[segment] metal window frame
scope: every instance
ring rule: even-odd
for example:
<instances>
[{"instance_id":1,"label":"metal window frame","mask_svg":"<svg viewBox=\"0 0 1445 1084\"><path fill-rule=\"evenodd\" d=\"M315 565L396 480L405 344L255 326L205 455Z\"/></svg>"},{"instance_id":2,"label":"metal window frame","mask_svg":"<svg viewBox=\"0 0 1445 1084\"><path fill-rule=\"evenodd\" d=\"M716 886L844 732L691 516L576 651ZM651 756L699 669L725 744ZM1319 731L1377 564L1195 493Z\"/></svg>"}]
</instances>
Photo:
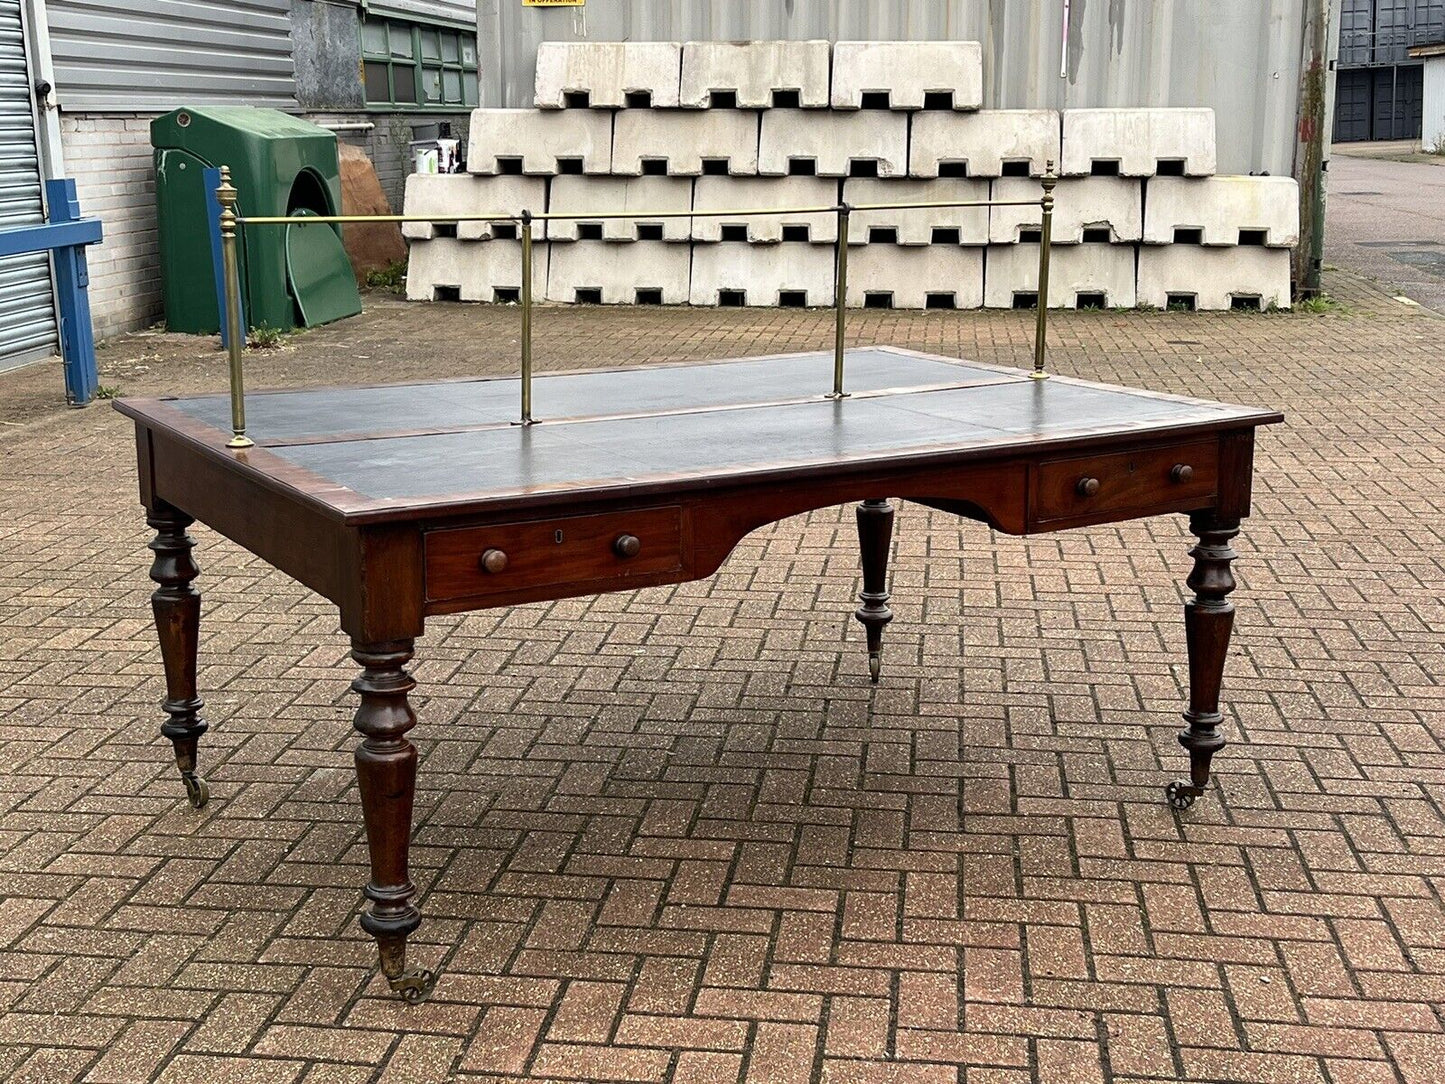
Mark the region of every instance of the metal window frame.
<instances>
[{"instance_id":1,"label":"metal window frame","mask_svg":"<svg viewBox=\"0 0 1445 1084\"><path fill-rule=\"evenodd\" d=\"M385 63L387 67L388 101L374 101L367 96L367 110L392 112L396 111L423 113L455 113L476 107L467 104L466 81L469 76L473 81L473 98L479 101L480 87L479 54L474 38L473 60L469 65L464 58L463 41L469 31L454 25L432 21L396 18L388 15L374 15L363 8L360 26L361 48L360 53L363 66L363 90L365 94L364 65ZM461 98L457 102L441 101L436 103L400 101L396 99L395 68L400 65L412 68L414 75L414 85L419 100L425 97L424 73L429 68L460 73L463 82ZM393 57L388 49L385 55L367 51L364 29L368 23L386 25L390 43L390 28L394 25L407 28L411 34L412 52L410 60ZM445 59L445 49L441 49L442 57L434 63L428 63L421 54L421 34L425 29L452 35L458 39L458 60L454 62Z\"/></svg>"}]
</instances>

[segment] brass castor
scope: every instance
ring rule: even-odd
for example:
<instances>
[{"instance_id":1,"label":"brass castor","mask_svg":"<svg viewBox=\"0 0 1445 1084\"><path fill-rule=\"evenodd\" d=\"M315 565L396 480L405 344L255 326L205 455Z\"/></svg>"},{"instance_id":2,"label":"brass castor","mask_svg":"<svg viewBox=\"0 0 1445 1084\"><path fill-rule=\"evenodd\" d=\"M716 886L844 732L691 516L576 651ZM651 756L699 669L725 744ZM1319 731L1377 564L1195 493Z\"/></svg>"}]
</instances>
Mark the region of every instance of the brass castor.
<instances>
[{"instance_id":1,"label":"brass castor","mask_svg":"<svg viewBox=\"0 0 1445 1084\"><path fill-rule=\"evenodd\" d=\"M881 650L869 652L869 667L870 679L872 684L879 684L881 673Z\"/></svg>"},{"instance_id":2,"label":"brass castor","mask_svg":"<svg viewBox=\"0 0 1445 1084\"><path fill-rule=\"evenodd\" d=\"M1193 805L1197 797L1202 793L1202 789L1194 787L1190 784L1175 781L1169 783L1165 789L1167 801L1171 808L1177 811L1187 810Z\"/></svg>"},{"instance_id":3,"label":"brass castor","mask_svg":"<svg viewBox=\"0 0 1445 1084\"><path fill-rule=\"evenodd\" d=\"M394 979L387 979L391 990L399 995L402 1000L411 1006L422 1003L429 999L439 977L437 973L423 969L410 969Z\"/></svg>"},{"instance_id":4,"label":"brass castor","mask_svg":"<svg viewBox=\"0 0 1445 1084\"><path fill-rule=\"evenodd\" d=\"M182 772L182 778L187 794L188 799L193 808L198 810L204 807L209 800L209 789L207 783L199 774L192 772Z\"/></svg>"}]
</instances>

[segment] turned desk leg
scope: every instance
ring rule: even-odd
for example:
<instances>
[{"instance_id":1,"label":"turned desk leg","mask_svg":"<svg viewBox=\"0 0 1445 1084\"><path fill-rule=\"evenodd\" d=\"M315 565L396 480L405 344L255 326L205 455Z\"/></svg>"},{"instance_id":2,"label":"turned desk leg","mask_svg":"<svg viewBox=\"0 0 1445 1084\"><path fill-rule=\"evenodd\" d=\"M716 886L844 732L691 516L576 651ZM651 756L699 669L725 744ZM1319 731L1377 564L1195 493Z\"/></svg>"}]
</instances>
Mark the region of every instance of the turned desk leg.
<instances>
[{"instance_id":1,"label":"turned desk leg","mask_svg":"<svg viewBox=\"0 0 1445 1084\"><path fill-rule=\"evenodd\" d=\"M413 655L412 639L370 644L353 642L352 658L364 668L351 687L361 697L353 725L363 738L354 755L370 855L371 877L363 892L372 905L359 919L364 930L377 940L382 970L391 986L406 1002L416 1004L428 998L437 979L433 972L406 968L407 937L420 925L421 915L414 902L417 891L407 872L418 752L405 735L417 722L407 696L416 684L404 667Z\"/></svg>"},{"instance_id":2,"label":"turned desk leg","mask_svg":"<svg viewBox=\"0 0 1445 1084\"><path fill-rule=\"evenodd\" d=\"M198 772L198 741L209 728L199 714L204 702L197 696L197 661L201 596L191 583L200 573L191 553L194 543L185 530L194 522L193 518L159 501L147 516L147 523L158 532L148 546L155 555L149 575L158 586L152 597L154 618L163 659L168 694L161 707L168 717L160 732L173 743L176 762L191 805L199 810L209 799L208 786Z\"/></svg>"},{"instance_id":3,"label":"turned desk leg","mask_svg":"<svg viewBox=\"0 0 1445 1084\"><path fill-rule=\"evenodd\" d=\"M892 503L886 499L867 499L856 508L863 581L860 604L854 615L865 627L869 659L870 679L876 685L881 675L881 653L883 629L894 617L887 604L890 596L887 586L887 571L895 512Z\"/></svg>"},{"instance_id":4,"label":"turned desk leg","mask_svg":"<svg viewBox=\"0 0 1445 1084\"><path fill-rule=\"evenodd\" d=\"M1190 756L1190 782L1171 782L1165 790L1172 808L1187 809L1209 784L1211 759L1226 743L1218 728L1223 721L1219 706L1220 692L1235 609L1227 597L1236 587L1230 566L1237 555L1229 543L1240 533L1238 519L1221 519L1211 512L1191 515L1190 527L1200 541L1189 551L1196 563L1186 582L1196 596L1185 605L1185 624L1189 663L1189 706L1182 716L1187 724L1177 738Z\"/></svg>"}]
</instances>

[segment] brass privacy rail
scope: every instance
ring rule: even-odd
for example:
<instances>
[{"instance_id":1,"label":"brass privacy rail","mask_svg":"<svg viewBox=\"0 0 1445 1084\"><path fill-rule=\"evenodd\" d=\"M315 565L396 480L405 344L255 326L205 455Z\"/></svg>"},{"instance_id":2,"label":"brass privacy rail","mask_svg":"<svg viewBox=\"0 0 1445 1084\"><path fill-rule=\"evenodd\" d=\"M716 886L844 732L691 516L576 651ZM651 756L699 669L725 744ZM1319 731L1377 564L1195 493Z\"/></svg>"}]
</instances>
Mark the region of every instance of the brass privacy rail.
<instances>
[{"instance_id":1,"label":"brass privacy rail","mask_svg":"<svg viewBox=\"0 0 1445 1084\"><path fill-rule=\"evenodd\" d=\"M510 222L518 224L521 244L521 397L519 425L533 425L532 402L533 222L700 218L813 214L833 214L837 217L833 388L823 397L838 400L848 397L844 390L844 350L849 223L852 213L891 210L1038 206L1041 210L1039 265L1033 379L1048 379L1045 366L1049 271L1055 191L1058 180L1051 160L1041 181L1042 196L1032 200L921 201L770 208L670 211L633 210L597 212L506 212L448 215L237 216L238 190L231 184L229 167L221 166L221 182L216 191L220 226L233 433L226 446L246 449L255 443L246 435L243 365L245 334L241 316L238 255L236 250L237 226L314 225L415 222L452 224L464 222Z\"/></svg>"}]
</instances>

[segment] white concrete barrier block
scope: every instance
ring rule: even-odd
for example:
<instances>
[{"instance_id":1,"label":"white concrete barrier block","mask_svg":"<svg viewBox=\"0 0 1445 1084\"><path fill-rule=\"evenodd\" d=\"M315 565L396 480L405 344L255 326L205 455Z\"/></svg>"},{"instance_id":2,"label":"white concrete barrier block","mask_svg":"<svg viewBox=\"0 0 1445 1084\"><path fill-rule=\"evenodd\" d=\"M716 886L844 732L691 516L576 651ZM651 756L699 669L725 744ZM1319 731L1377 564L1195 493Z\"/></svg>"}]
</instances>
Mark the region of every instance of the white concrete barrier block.
<instances>
[{"instance_id":1,"label":"white concrete barrier block","mask_svg":"<svg viewBox=\"0 0 1445 1084\"><path fill-rule=\"evenodd\" d=\"M1007 164L1011 169L1025 170L1029 176L1042 177L1048 161L1058 162L1060 150L1059 113L1051 110L989 110L973 113L926 111L912 116L908 172L911 176L929 178L965 171L968 177L1001 177Z\"/></svg>"},{"instance_id":2,"label":"white concrete barrier block","mask_svg":"<svg viewBox=\"0 0 1445 1084\"><path fill-rule=\"evenodd\" d=\"M697 176L703 174L704 162L724 164L728 175L753 175L757 174L759 114L750 110L710 110L706 112L653 110L625 110L617 114L611 168L612 174L633 176L644 174L644 164L674 176Z\"/></svg>"},{"instance_id":3,"label":"white concrete barrier block","mask_svg":"<svg viewBox=\"0 0 1445 1084\"><path fill-rule=\"evenodd\" d=\"M1140 109L1077 109L1064 111L1062 124L1063 138L1062 175L1081 176L1096 172L1095 165L1128 177L1150 177L1173 170L1187 176L1211 176L1216 170L1215 116L1211 108L1144 108Z\"/></svg>"},{"instance_id":4,"label":"white concrete barrier block","mask_svg":"<svg viewBox=\"0 0 1445 1084\"><path fill-rule=\"evenodd\" d=\"M751 209L775 207L831 207L837 204L837 181L818 177L740 178L707 176L696 179L693 206L697 212L738 210L743 213L721 217L697 217L693 218L692 237L697 242L718 242L739 226L746 230L746 240L755 243L773 243L785 240L832 244L837 238L837 217L835 213L822 212L809 214L755 215L746 213Z\"/></svg>"},{"instance_id":5,"label":"white concrete barrier block","mask_svg":"<svg viewBox=\"0 0 1445 1084\"><path fill-rule=\"evenodd\" d=\"M1250 246L1209 248L1200 246L1175 244L1164 246L1143 246L1139 253L1139 303L1162 308L1181 303L1199 310L1229 310L1236 301L1252 306L1289 308L1291 303L1291 250Z\"/></svg>"},{"instance_id":6,"label":"white concrete barrier block","mask_svg":"<svg viewBox=\"0 0 1445 1084\"><path fill-rule=\"evenodd\" d=\"M765 246L739 243L694 244L690 297L691 305L707 306L732 303L754 306L800 305L813 306L831 305L834 300L835 266L833 248L829 246L792 243Z\"/></svg>"},{"instance_id":7,"label":"white concrete barrier block","mask_svg":"<svg viewBox=\"0 0 1445 1084\"><path fill-rule=\"evenodd\" d=\"M873 242L912 246L935 244L979 246L988 244L989 207L899 209L884 211L854 211L850 217L849 239L851 246ZM989 180L960 178L912 179L851 178L844 182L843 199L851 205L944 201L987 201L991 197ZM891 230L892 236L877 236Z\"/></svg>"},{"instance_id":8,"label":"white concrete barrier block","mask_svg":"<svg viewBox=\"0 0 1445 1084\"><path fill-rule=\"evenodd\" d=\"M686 212L691 210L693 179L683 177L594 177L569 175L553 178L549 211L554 213L625 212L631 209ZM591 239L619 242L644 240L689 241L691 234L689 217L666 218L642 216L638 217L562 220L548 222L550 240L561 242Z\"/></svg>"},{"instance_id":9,"label":"white concrete barrier block","mask_svg":"<svg viewBox=\"0 0 1445 1084\"><path fill-rule=\"evenodd\" d=\"M1051 254L1048 304L1050 308L1113 307L1132 308L1136 303L1136 247L1131 245L1081 244L1054 248ZM985 306L991 308L1013 308L1018 294L1038 294L1039 246L1034 244L990 246L987 250L985 274Z\"/></svg>"},{"instance_id":10,"label":"white concrete barrier block","mask_svg":"<svg viewBox=\"0 0 1445 1084\"><path fill-rule=\"evenodd\" d=\"M585 105L592 108L652 107L669 108L679 105L681 46L678 42L573 42L545 41L538 44L536 59L535 106L545 109L561 109L573 104L574 96L585 96Z\"/></svg>"},{"instance_id":11,"label":"white concrete barrier block","mask_svg":"<svg viewBox=\"0 0 1445 1084\"><path fill-rule=\"evenodd\" d=\"M1061 180L1056 188L1052 233L1053 241L1058 244L1077 244L1087 240L1095 242L1137 243L1143 232L1143 181L1134 178L1089 176ZM1037 230L1041 223L1041 207L1035 206L994 206L990 213L990 241L994 244L1017 243L1023 230ZM993 199L1002 201L1037 200L1043 195L1039 182L1030 178L999 178L992 183Z\"/></svg>"},{"instance_id":12,"label":"white concrete barrier block","mask_svg":"<svg viewBox=\"0 0 1445 1084\"><path fill-rule=\"evenodd\" d=\"M826 108L829 101L830 60L831 46L827 40L801 41L690 41L682 45L680 104L685 107L704 108L714 105L714 93L734 95L737 107L763 109L774 107L776 94L803 108Z\"/></svg>"},{"instance_id":13,"label":"white concrete barrier block","mask_svg":"<svg viewBox=\"0 0 1445 1084\"><path fill-rule=\"evenodd\" d=\"M981 47L978 42L950 41L837 41L833 48L831 102L833 109L860 109L866 96L886 96L886 107L895 110L920 110L927 106L958 110L977 110L983 102L983 75Z\"/></svg>"},{"instance_id":14,"label":"white concrete barrier block","mask_svg":"<svg viewBox=\"0 0 1445 1084\"><path fill-rule=\"evenodd\" d=\"M762 175L779 176L789 174L791 162L810 163L817 176L846 177L854 163L874 163L878 177L906 176L908 152L908 115L886 111L822 112L787 109L771 109L762 114L757 170Z\"/></svg>"},{"instance_id":15,"label":"white concrete barrier block","mask_svg":"<svg viewBox=\"0 0 1445 1084\"><path fill-rule=\"evenodd\" d=\"M1172 244L1178 230L1199 231L1199 243L1214 246L1246 244L1262 244L1269 247L1293 247L1299 241L1299 188L1292 177L1216 176L1207 178L1160 177L1148 181L1144 241L1150 244Z\"/></svg>"},{"instance_id":16,"label":"white concrete barrier block","mask_svg":"<svg viewBox=\"0 0 1445 1084\"><path fill-rule=\"evenodd\" d=\"M579 241L573 244L557 244L550 249L546 300L567 303L636 304L687 304L689 297L691 255L689 246L652 241L621 245L600 241Z\"/></svg>"},{"instance_id":17,"label":"white concrete barrier block","mask_svg":"<svg viewBox=\"0 0 1445 1084\"><path fill-rule=\"evenodd\" d=\"M873 307L905 309L944 308L970 309L982 306L984 298L984 248L953 245L911 246L871 244L850 251L847 270L846 304L851 307Z\"/></svg>"},{"instance_id":18,"label":"white concrete barrier block","mask_svg":"<svg viewBox=\"0 0 1445 1084\"><path fill-rule=\"evenodd\" d=\"M547 181L539 177L450 174L411 174L406 179L403 214L410 215L520 214L524 209L539 213L547 209ZM516 236L516 224L473 221L439 225L428 222L402 222L402 233L409 241L453 236L461 240L488 240L498 235ZM544 239L547 235L547 222L535 222L533 238Z\"/></svg>"},{"instance_id":19,"label":"white concrete barrier block","mask_svg":"<svg viewBox=\"0 0 1445 1084\"><path fill-rule=\"evenodd\" d=\"M455 300L488 302L519 300L521 284L521 242L514 240L494 240L482 242L468 242L450 238L436 238L429 241L415 241L410 246L407 279L407 299L415 301ZM533 297L542 298L547 284L548 245L533 246Z\"/></svg>"},{"instance_id":20,"label":"white concrete barrier block","mask_svg":"<svg viewBox=\"0 0 1445 1084\"><path fill-rule=\"evenodd\" d=\"M531 109L481 109L472 111L468 136L468 171L475 174L504 174L512 172L535 175L552 175L565 172L564 166L570 163L580 165L580 173L604 174L609 171L612 148L612 116L611 112L582 110L542 111Z\"/></svg>"}]
</instances>

